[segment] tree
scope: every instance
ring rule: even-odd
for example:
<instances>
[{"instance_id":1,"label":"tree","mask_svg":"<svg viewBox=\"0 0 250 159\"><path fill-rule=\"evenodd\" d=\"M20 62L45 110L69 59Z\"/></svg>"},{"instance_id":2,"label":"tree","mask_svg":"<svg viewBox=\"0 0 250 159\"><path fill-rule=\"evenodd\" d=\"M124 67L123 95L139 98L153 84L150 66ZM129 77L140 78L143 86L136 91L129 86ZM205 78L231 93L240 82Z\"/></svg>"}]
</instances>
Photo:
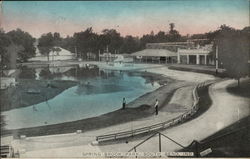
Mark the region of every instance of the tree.
<instances>
[{"instance_id":1,"label":"tree","mask_svg":"<svg viewBox=\"0 0 250 159\"><path fill-rule=\"evenodd\" d=\"M4 66L6 66L9 61L9 58L8 57L6 48L11 44L11 40L1 28L0 31L0 55L1 57L0 58L1 60L0 63L1 61L0 66L2 70Z\"/></svg>"},{"instance_id":2,"label":"tree","mask_svg":"<svg viewBox=\"0 0 250 159\"><path fill-rule=\"evenodd\" d=\"M173 32L174 30L175 24L173 23L171 23L169 24L170 28L170 32Z\"/></svg>"},{"instance_id":3,"label":"tree","mask_svg":"<svg viewBox=\"0 0 250 159\"><path fill-rule=\"evenodd\" d=\"M232 28L228 27L225 27L225 25L223 25L218 32L218 34L216 38L216 40L218 47L219 58L223 64L223 66L226 70L229 76L238 80L238 86L240 86L240 78L247 76L249 73L249 66L248 62L249 58L249 50L250 50L249 46L250 40L249 35L250 34L243 31L236 30Z\"/></svg>"},{"instance_id":4,"label":"tree","mask_svg":"<svg viewBox=\"0 0 250 159\"><path fill-rule=\"evenodd\" d=\"M18 53L17 51L18 59L18 60L22 62L26 61L30 58L34 56L35 56L35 49L34 44L35 40L29 33L25 32L20 29L16 29L16 30L11 31L7 33L7 34L11 40L13 44L18 45L22 47L23 47L23 49L19 49Z\"/></svg>"},{"instance_id":5,"label":"tree","mask_svg":"<svg viewBox=\"0 0 250 159\"><path fill-rule=\"evenodd\" d=\"M175 25L174 23L170 23L169 26L170 26L170 30L168 34L166 35L167 37L167 41L171 42L175 42L180 41L181 37L181 36L178 31L174 29Z\"/></svg>"},{"instance_id":6,"label":"tree","mask_svg":"<svg viewBox=\"0 0 250 159\"><path fill-rule=\"evenodd\" d=\"M149 34L143 35L141 39L140 40L141 44L140 42L141 46L141 49L145 49L147 43L154 43L155 42L155 38L154 33L153 35L151 31L151 34Z\"/></svg>"},{"instance_id":7,"label":"tree","mask_svg":"<svg viewBox=\"0 0 250 159\"><path fill-rule=\"evenodd\" d=\"M80 52L82 58L84 56L86 57L88 52L92 52L97 50L98 40L98 36L95 32L94 34L92 27L88 28L85 31L74 33L74 37L73 35L75 45L77 48L78 52Z\"/></svg>"},{"instance_id":8,"label":"tree","mask_svg":"<svg viewBox=\"0 0 250 159\"><path fill-rule=\"evenodd\" d=\"M115 29L105 29L101 32L103 33L102 36L102 43L109 47L109 51L113 52L118 51L119 51L122 45L123 41L122 37L120 36L120 32L119 34Z\"/></svg>"},{"instance_id":9,"label":"tree","mask_svg":"<svg viewBox=\"0 0 250 159\"><path fill-rule=\"evenodd\" d=\"M140 47L139 39L137 39L131 36L127 36L123 39L123 43L121 47L121 52L124 53L132 53L137 51L141 48Z\"/></svg>"},{"instance_id":10,"label":"tree","mask_svg":"<svg viewBox=\"0 0 250 159\"><path fill-rule=\"evenodd\" d=\"M159 43L166 42L166 37L165 32L161 31L159 31L155 36L155 41Z\"/></svg>"},{"instance_id":11,"label":"tree","mask_svg":"<svg viewBox=\"0 0 250 159\"><path fill-rule=\"evenodd\" d=\"M54 52L60 53L59 52L62 50L58 47L63 45L63 40L60 35L60 34L56 32L52 34L51 31L50 33L44 34L38 39L39 43L38 41L38 48L41 54L46 55L48 59L49 62L49 53L52 52L54 56Z\"/></svg>"}]
</instances>

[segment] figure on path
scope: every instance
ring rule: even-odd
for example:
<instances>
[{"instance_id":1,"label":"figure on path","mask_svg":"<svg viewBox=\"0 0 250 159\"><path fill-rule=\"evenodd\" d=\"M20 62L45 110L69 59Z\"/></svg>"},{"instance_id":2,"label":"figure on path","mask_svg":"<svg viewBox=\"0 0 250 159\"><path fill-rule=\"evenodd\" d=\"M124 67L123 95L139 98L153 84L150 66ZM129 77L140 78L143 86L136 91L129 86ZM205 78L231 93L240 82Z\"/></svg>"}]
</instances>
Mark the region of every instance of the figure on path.
<instances>
[{"instance_id":1,"label":"figure on path","mask_svg":"<svg viewBox=\"0 0 250 159\"><path fill-rule=\"evenodd\" d=\"M124 99L123 97L122 108L123 109L125 109L126 103L125 97Z\"/></svg>"},{"instance_id":2,"label":"figure on path","mask_svg":"<svg viewBox=\"0 0 250 159\"><path fill-rule=\"evenodd\" d=\"M154 106L155 108L155 115L158 115L158 105L159 103L157 98Z\"/></svg>"}]
</instances>

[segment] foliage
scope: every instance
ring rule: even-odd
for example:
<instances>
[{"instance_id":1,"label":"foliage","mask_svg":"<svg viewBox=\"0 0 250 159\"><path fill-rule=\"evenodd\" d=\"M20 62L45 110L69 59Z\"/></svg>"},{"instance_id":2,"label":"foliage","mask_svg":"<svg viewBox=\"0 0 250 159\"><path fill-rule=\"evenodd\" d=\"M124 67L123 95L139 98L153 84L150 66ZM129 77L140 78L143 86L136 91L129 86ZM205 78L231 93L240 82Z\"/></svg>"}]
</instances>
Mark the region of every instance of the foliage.
<instances>
[{"instance_id":1,"label":"foliage","mask_svg":"<svg viewBox=\"0 0 250 159\"><path fill-rule=\"evenodd\" d=\"M133 53L133 52L141 50L140 49L140 42L138 38L135 38L131 36L127 36L123 39L123 43L121 47L121 52L124 53Z\"/></svg>"},{"instance_id":2,"label":"foliage","mask_svg":"<svg viewBox=\"0 0 250 159\"><path fill-rule=\"evenodd\" d=\"M174 24L170 24L170 30L168 33L160 31L156 34L152 31L148 34L144 35L140 38L129 35L125 37L122 37L119 32L114 29L104 29L101 34L94 33L91 27L83 31L74 33L73 37L68 36L60 41L59 42L58 46L69 50L72 52L77 52L79 57L86 57L88 52L90 52L98 54L99 50L103 54L108 46L109 52L116 53L132 53L145 48L147 42L148 43L162 42L185 41L187 38L184 36L182 37L177 30L174 29Z\"/></svg>"},{"instance_id":3,"label":"foliage","mask_svg":"<svg viewBox=\"0 0 250 159\"><path fill-rule=\"evenodd\" d=\"M246 77L249 73L249 66L248 62L249 58L249 52L250 48L249 44L250 44L249 32L245 32L244 30L236 30L232 28L224 26L223 24L217 32L216 41L218 45L219 58L227 72L230 77L234 78L239 80L242 77Z\"/></svg>"},{"instance_id":4,"label":"foliage","mask_svg":"<svg viewBox=\"0 0 250 159\"><path fill-rule=\"evenodd\" d=\"M175 25L174 23L170 23L169 26L170 24L170 30L168 35L167 33L167 38L169 42L176 42L180 40L181 36L178 31L174 29Z\"/></svg>"},{"instance_id":5,"label":"foliage","mask_svg":"<svg viewBox=\"0 0 250 159\"><path fill-rule=\"evenodd\" d=\"M42 55L46 55L48 58L48 62L49 60L49 54L51 51L53 52L57 52L61 51L57 49L60 49L55 47L58 46L61 44L62 38L61 38L59 33L54 33L53 35L50 31L50 33L44 34L38 39L39 43L38 41L38 48L40 52Z\"/></svg>"},{"instance_id":6,"label":"foliage","mask_svg":"<svg viewBox=\"0 0 250 159\"><path fill-rule=\"evenodd\" d=\"M22 46L24 49L19 51L18 54L18 60L22 61L22 62L26 61L30 58L34 56L35 56L35 49L34 45L35 39L27 32L25 32L20 29L16 29L16 30L11 31L7 33L11 40L14 44Z\"/></svg>"},{"instance_id":7,"label":"foliage","mask_svg":"<svg viewBox=\"0 0 250 159\"><path fill-rule=\"evenodd\" d=\"M7 33L5 33L1 28L0 30L0 49L1 63L1 67L6 66L10 66L11 61L15 61L17 60L23 62L28 60L28 58L35 56L35 48L33 44L34 44L35 40L29 33L25 32L20 29L13 30ZM11 58L16 58L14 59L9 59Z\"/></svg>"},{"instance_id":8,"label":"foliage","mask_svg":"<svg viewBox=\"0 0 250 159\"><path fill-rule=\"evenodd\" d=\"M11 43L11 39L6 34L3 30L0 30L0 48L1 64L1 68L5 65L6 65L9 60L8 59L6 47L8 47Z\"/></svg>"},{"instance_id":9,"label":"foliage","mask_svg":"<svg viewBox=\"0 0 250 159\"><path fill-rule=\"evenodd\" d=\"M77 46L77 50L80 54L82 58L83 54L84 53L90 52L94 51L95 47L96 42L97 44L97 40L96 36L97 36L93 31L92 27L89 27L91 28L87 28L85 31L79 32L74 34L73 38L76 48Z\"/></svg>"}]
</instances>

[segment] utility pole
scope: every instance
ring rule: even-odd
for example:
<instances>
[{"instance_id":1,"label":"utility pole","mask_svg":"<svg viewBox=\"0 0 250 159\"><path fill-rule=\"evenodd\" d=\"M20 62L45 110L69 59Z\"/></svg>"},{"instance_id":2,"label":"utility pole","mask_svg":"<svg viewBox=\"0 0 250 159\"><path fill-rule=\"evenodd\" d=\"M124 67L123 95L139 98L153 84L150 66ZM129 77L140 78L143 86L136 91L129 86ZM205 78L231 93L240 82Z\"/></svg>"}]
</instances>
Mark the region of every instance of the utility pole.
<instances>
[{"instance_id":1,"label":"utility pole","mask_svg":"<svg viewBox=\"0 0 250 159\"><path fill-rule=\"evenodd\" d=\"M75 52L78 59L77 47L75 45Z\"/></svg>"}]
</instances>

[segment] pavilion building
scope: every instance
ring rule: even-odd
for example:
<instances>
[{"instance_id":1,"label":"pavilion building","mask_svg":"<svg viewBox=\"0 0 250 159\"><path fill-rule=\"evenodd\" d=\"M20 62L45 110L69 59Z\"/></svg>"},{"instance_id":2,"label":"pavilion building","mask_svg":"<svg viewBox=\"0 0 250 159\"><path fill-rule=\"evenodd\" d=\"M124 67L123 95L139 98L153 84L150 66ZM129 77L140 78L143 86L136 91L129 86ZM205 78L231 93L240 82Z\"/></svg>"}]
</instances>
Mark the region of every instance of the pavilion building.
<instances>
[{"instance_id":1,"label":"pavilion building","mask_svg":"<svg viewBox=\"0 0 250 159\"><path fill-rule=\"evenodd\" d=\"M131 56L133 56L135 61L145 62L162 63L174 63L185 64L210 65L214 65L214 60L209 53L213 50L212 49L213 44L208 44L201 46L196 42L199 41L203 41L207 39L199 39L195 41L189 40L185 42L179 42L157 43L147 43L146 45L146 49L131 54Z\"/></svg>"}]
</instances>

